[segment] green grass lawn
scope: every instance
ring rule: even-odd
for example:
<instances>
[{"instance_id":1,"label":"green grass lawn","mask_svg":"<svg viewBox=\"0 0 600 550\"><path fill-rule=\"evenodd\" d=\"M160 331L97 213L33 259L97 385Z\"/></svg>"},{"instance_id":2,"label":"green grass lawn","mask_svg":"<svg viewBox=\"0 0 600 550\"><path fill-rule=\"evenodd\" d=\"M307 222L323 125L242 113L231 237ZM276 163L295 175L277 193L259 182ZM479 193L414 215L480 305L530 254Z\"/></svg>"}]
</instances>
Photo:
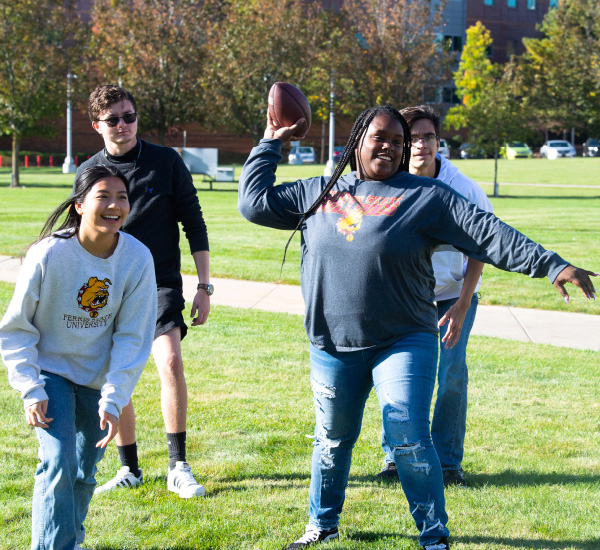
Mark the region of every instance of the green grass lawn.
<instances>
[{"instance_id":1,"label":"green grass lawn","mask_svg":"<svg viewBox=\"0 0 600 550\"><path fill-rule=\"evenodd\" d=\"M501 184L499 198L491 198L495 211L502 219L547 248L554 250L575 265L600 272L600 189L567 187L525 187ZM233 183L215 183L213 192L197 177L200 200L208 227L211 246L211 274L216 277L300 284L299 234L295 236L282 272L281 267L284 248L290 233L256 226L244 220L237 211L237 185ZM24 189L8 189L9 171L3 167L0 171L0 254L17 255L35 238L47 216L70 192L73 176L60 174L59 169L35 168L21 170ZM547 279L528 279L521 275L504 272L486 265L481 292L481 303L600 314L600 308L596 302L590 303L573 288L571 303L567 306ZM500 161L500 175L507 173L506 180L516 184L519 174L525 182L535 177L553 184L568 184L573 181L600 184L596 174L600 173L600 157L551 160L540 159ZM321 174L324 166L293 166L282 164L278 171L278 181L289 181ZM489 181L487 174L493 169L493 160L456 161L469 176ZM183 271L193 273L194 265L183 241ZM491 194L492 186L483 184L486 193ZM236 179L242 167L236 166Z\"/></svg>"},{"instance_id":2,"label":"green grass lawn","mask_svg":"<svg viewBox=\"0 0 600 550\"><path fill-rule=\"evenodd\" d=\"M214 306L207 326L192 330L183 343L189 393L188 458L208 494L204 499L183 500L166 490L167 453L159 404L159 379L151 361L134 394L138 421L138 442L145 483L140 489L105 494L93 499L88 518L85 546L95 550L279 549L299 536L307 520L307 504L314 417L310 387L307 343L300 316ZM600 374L599 354L474 336L470 344L470 399L465 461L469 488L447 490L446 497L454 550L595 550L600 548L600 409L597 393ZM374 394L367 403L362 433L355 449L339 541L326 546L332 550L417 550L416 531L400 485L373 481L381 466L382 454L379 447L380 413ZM29 542L31 497L38 444L32 429L25 424L21 399L8 385L5 369L0 369L0 496L1 548L26 548ZM116 448L112 443L99 467L98 480L105 483L119 468ZM0 282L0 317L6 308L14 287Z\"/></svg>"}]
</instances>

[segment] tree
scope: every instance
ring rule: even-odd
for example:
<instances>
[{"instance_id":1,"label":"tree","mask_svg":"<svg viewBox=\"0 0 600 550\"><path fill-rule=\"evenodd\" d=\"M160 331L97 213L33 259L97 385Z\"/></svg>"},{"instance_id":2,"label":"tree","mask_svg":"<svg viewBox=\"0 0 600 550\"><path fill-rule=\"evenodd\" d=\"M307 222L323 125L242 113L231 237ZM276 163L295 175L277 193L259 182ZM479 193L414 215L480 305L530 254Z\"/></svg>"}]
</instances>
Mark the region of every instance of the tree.
<instances>
[{"instance_id":1,"label":"tree","mask_svg":"<svg viewBox=\"0 0 600 550\"><path fill-rule=\"evenodd\" d=\"M256 144L262 136L266 123L267 99L269 88L275 81L286 81L300 87L307 96L312 94L314 86L313 76L320 70L319 56L324 50L325 22L320 4L315 2L306 3L293 0L230 0L222 2L214 0L214 12L216 16L211 19L211 29L207 45L209 60L203 83L209 97L208 101L212 115L205 121L214 128L224 128L239 135L250 134ZM330 79L327 75L323 85L328 89Z\"/></svg>"},{"instance_id":2,"label":"tree","mask_svg":"<svg viewBox=\"0 0 600 550\"><path fill-rule=\"evenodd\" d=\"M509 63L503 67L490 61L487 53L492 43L490 33L480 21L467 29L467 38L461 57L459 67L455 74L456 93L463 103L449 109L445 122L447 126L458 128L468 128L471 142L494 154L495 161L494 178L494 196L498 196L497 165L499 148L507 142L526 138L531 132L527 124L529 113L521 97L517 94L518 82L515 77L516 67L514 63Z\"/></svg>"},{"instance_id":3,"label":"tree","mask_svg":"<svg viewBox=\"0 0 600 550\"><path fill-rule=\"evenodd\" d=\"M559 131L574 127L591 131L600 131L600 6L596 0L563 0L545 16L540 29L544 36L538 39L524 39L526 50L521 62L521 68L524 92L531 98L531 106L539 125L545 129Z\"/></svg>"},{"instance_id":4,"label":"tree","mask_svg":"<svg viewBox=\"0 0 600 550\"><path fill-rule=\"evenodd\" d=\"M450 79L452 62L456 59L438 39L436 32L442 27L441 14L444 3L437 3L435 8L431 9L431 3L411 0L344 0L343 6L346 27L344 48L338 52L339 62L336 68L339 76L343 95L356 112L378 104L387 103L401 108L408 105L436 100L440 89Z\"/></svg>"},{"instance_id":5,"label":"tree","mask_svg":"<svg viewBox=\"0 0 600 550\"><path fill-rule=\"evenodd\" d=\"M196 0L96 0L92 12L92 38L88 53L92 65L97 69L89 74L91 81L117 84L120 80L123 86L131 91L140 107L140 122L142 129L157 132L157 141L163 146L169 126L201 120L204 91L201 81L207 44L205 31L207 22L204 2Z\"/></svg>"},{"instance_id":6,"label":"tree","mask_svg":"<svg viewBox=\"0 0 600 550\"><path fill-rule=\"evenodd\" d=\"M42 123L46 119L59 115L66 106L66 82L69 65L67 41L74 45L76 35L75 26L78 19L71 3L60 0L48 0L41 2L30 0L0 0L0 134L12 135L12 167L11 186L19 186L19 152L22 138L31 135L52 135L55 127Z\"/></svg>"}]
</instances>

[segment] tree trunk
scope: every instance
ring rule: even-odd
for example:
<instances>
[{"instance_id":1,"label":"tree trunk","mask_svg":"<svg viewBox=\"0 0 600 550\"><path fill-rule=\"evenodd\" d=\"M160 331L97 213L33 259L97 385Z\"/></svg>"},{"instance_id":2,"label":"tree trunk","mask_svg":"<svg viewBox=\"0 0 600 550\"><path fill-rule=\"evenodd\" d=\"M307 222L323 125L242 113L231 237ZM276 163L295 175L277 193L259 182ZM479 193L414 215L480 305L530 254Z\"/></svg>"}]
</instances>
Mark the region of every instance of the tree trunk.
<instances>
[{"instance_id":1,"label":"tree trunk","mask_svg":"<svg viewBox=\"0 0 600 550\"><path fill-rule=\"evenodd\" d=\"M19 172L19 163L20 141L20 137L19 132L13 131L12 138L12 167L11 180L10 187L20 187Z\"/></svg>"},{"instance_id":2,"label":"tree trunk","mask_svg":"<svg viewBox=\"0 0 600 550\"><path fill-rule=\"evenodd\" d=\"M499 194L499 187L497 179L498 165L498 147L495 147L494 158L494 189L493 196L498 198Z\"/></svg>"}]
</instances>

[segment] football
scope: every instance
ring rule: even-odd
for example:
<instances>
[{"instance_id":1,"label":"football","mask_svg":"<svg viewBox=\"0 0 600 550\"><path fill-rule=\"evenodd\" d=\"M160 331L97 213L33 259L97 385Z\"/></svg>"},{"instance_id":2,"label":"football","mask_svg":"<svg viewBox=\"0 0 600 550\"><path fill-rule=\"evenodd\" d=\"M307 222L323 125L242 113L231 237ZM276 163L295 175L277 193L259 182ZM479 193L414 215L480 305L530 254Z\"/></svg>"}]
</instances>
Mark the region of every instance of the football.
<instances>
[{"instance_id":1,"label":"football","mask_svg":"<svg viewBox=\"0 0 600 550\"><path fill-rule=\"evenodd\" d=\"M283 82L277 82L270 88L268 99L268 107L270 115L274 122L279 127L289 127L302 117L306 120L295 133L300 136L307 134L311 124L311 109L307 99L301 90L291 84Z\"/></svg>"}]
</instances>

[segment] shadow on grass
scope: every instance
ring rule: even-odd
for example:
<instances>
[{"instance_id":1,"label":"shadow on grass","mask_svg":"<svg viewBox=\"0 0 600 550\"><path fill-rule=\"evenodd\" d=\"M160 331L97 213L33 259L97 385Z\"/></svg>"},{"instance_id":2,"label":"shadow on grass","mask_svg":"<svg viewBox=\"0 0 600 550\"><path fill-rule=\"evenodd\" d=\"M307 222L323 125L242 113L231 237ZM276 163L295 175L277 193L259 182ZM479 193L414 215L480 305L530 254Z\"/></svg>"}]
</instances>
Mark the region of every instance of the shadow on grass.
<instances>
[{"instance_id":1,"label":"shadow on grass","mask_svg":"<svg viewBox=\"0 0 600 550\"><path fill-rule=\"evenodd\" d=\"M598 550L600 547L600 539L551 541L544 539L528 539L516 538L465 536L459 537L451 537L451 542L466 544L489 544L502 545L517 548L522 548L546 550L565 550L569 549L586 550Z\"/></svg>"},{"instance_id":2,"label":"shadow on grass","mask_svg":"<svg viewBox=\"0 0 600 550\"><path fill-rule=\"evenodd\" d=\"M600 475L553 473L527 472L517 472L509 469L495 474L474 474L468 473L466 476L468 485L475 487L480 487L488 485L497 487L504 486L525 486L548 485L559 485L589 483L596 483L600 482Z\"/></svg>"},{"instance_id":3,"label":"shadow on grass","mask_svg":"<svg viewBox=\"0 0 600 550\"><path fill-rule=\"evenodd\" d=\"M515 199L538 200L544 200L548 199L561 200L581 200L600 199L600 196L557 196L535 195L531 196L523 195L501 195L493 198L504 199Z\"/></svg>"}]
</instances>

